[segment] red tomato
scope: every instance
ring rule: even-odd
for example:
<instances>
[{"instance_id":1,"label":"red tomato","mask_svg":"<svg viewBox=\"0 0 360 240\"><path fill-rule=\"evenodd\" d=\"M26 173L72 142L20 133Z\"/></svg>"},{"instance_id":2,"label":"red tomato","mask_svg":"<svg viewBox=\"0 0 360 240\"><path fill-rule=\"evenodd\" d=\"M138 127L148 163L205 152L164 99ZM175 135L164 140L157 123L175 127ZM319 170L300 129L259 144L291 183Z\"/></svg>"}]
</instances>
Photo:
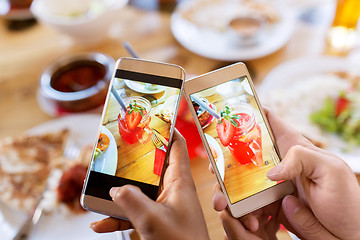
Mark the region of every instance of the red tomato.
<instances>
[{"instance_id":1,"label":"red tomato","mask_svg":"<svg viewBox=\"0 0 360 240\"><path fill-rule=\"evenodd\" d=\"M347 109L350 103L350 101L344 97L339 97L336 102L335 116L337 117L338 116L345 110Z\"/></svg>"},{"instance_id":2,"label":"red tomato","mask_svg":"<svg viewBox=\"0 0 360 240\"><path fill-rule=\"evenodd\" d=\"M223 119L222 119L221 123L217 122L216 128L220 142L224 145L222 146L227 146L230 142L234 136L235 130L235 126L233 126L231 122L227 120Z\"/></svg>"}]
</instances>

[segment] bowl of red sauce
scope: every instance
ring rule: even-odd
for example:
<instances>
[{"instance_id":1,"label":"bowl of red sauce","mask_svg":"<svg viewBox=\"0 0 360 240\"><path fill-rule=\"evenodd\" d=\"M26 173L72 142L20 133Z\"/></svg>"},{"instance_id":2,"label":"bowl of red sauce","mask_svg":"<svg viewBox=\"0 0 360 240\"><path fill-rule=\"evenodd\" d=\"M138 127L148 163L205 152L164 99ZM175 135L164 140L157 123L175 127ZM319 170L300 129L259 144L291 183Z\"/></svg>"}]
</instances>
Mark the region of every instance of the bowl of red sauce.
<instances>
[{"instance_id":1,"label":"bowl of red sauce","mask_svg":"<svg viewBox=\"0 0 360 240\"><path fill-rule=\"evenodd\" d=\"M107 55L100 53L81 53L75 55L65 56L47 67L41 76L40 81L40 85L38 93L38 100L41 107L47 114L54 116L60 116L65 114L89 111L99 108L104 104L107 93L108 86L112 76L115 62L113 58Z\"/></svg>"}]
</instances>

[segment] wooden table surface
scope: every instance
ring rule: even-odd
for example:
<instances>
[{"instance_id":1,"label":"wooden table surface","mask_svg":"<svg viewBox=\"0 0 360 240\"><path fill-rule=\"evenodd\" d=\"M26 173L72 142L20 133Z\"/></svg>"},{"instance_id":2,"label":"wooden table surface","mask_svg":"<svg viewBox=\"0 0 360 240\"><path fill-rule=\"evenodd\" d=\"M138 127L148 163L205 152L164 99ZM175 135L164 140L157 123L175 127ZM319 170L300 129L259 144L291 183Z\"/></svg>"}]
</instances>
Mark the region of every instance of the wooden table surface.
<instances>
[{"instance_id":1,"label":"wooden table surface","mask_svg":"<svg viewBox=\"0 0 360 240\"><path fill-rule=\"evenodd\" d=\"M129 55L122 46L122 41L129 41L139 54L146 59L169 62L180 65L186 70L187 74L196 75L205 73L209 71L229 64L229 62L222 62L204 58L186 50L172 36L170 28L170 14L153 11L148 12L126 6L119 14L119 19L115 22L111 32L111 38L100 45L94 46L87 46L77 45L68 37L44 25L38 24L26 30L15 32L7 31L5 20L0 20L0 138L17 135L32 127L55 118L44 113L39 106L36 97L39 79L42 72L50 63L64 55L86 51L96 51L105 53L116 59ZM259 59L246 62L251 69L252 74L255 85L259 85L268 72L281 63L294 58L305 56L314 56L323 54L324 28L329 20L325 19L316 24L306 23L298 21L293 35L289 42L282 48L274 53ZM223 229L216 213L212 208L212 186L216 181L214 177L208 170L208 159L199 158L191 161L191 168L200 200L203 209L211 239L223 239ZM286 233L279 232L280 239L290 239Z\"/></svg>"}]
</instances>

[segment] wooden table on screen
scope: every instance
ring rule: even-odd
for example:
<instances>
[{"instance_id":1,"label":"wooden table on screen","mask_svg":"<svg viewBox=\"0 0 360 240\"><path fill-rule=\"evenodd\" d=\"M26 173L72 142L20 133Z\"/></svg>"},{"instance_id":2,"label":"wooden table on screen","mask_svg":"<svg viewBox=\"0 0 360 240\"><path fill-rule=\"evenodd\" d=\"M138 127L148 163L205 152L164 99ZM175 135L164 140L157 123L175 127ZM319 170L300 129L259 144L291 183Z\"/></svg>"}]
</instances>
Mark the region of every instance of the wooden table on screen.
<instances>
[{"instance_id":1,"label":"wooden table on screen","mask_svg":"<svg viewBox=\"0 0 360 240\"><path fill-rule=\"evenodd\" d=\"M169 13L153 12L147 12L128 7L119 12L119 19L115 23L110 39L98 46L82 46L74 44L68 37L40 24L29 29L18 32L11 32L7 30L5 21L0 19L0 111L2 115L0 119L0 137L12 136L21 134L28 129L44 122L54 119L43 112L38 105L36 95L38 87L39 78L42 72L49 64L63 55L86 51L97 51L105 53L117 59L129 55L122 46L123 41L129 41L143 58L177 64L182 66L189 75L199 75L230 63L207 59L190 52L177 43L171 33L170 27L170 17ZM315 48L317 42L322 42L316 27L305 27L299 23L296 30L290 41L283 48L268 56L247 62L251 68L255 85L259 84L269 71L281 63L293 58L319 54L323 50ZM211 239L223 239L223 229L217 214L212 207L212 188L217 179L208 171L208 161L205 157L191 160L191 168ZM289 235L285 232L279 231L279 239L290 239Z\"/></svg>"}]
</instances>

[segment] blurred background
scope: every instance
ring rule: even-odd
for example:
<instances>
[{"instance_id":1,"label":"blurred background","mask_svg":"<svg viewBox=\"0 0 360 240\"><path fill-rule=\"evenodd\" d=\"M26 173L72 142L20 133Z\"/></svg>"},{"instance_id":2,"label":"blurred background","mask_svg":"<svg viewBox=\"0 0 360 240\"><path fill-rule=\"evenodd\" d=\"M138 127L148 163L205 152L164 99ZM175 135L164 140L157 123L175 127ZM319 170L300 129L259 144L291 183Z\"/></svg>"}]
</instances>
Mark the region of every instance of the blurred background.
<instances>
[{"instance_id":1,"label":"blurred background","mask_svg":"<svg viewBox=\"0 0 360 240\"><path fill-rule=\"evenodd\" d=\"M177 64L185 69L187 79L241 61L247 65L262 103L270 108L317 145L341 156L350 166L356 174L360 173L360 66L360 57L358 20L360 15L360 2L356 0L142 0L0 0L0 112L0 138L19 138L29 133L35 135L52 133L65 128L71 132L64 143L67 162L59 165L50 195L51 202L30 234L29 239L101 239L125 239L124 233L94 234L89 227L89 222L102 219L101 215L76 210L58 196L58 185L60 181L68 181L64 175L67 171L74 172L74 165L82 165L84 169L89 159L89 148L95 139L109 81L117 58L132 56L124 46L125 41L141 58ZM211 239L222 239L224 233L217 215L212 208L212 186L217 180L208 170L208 160L186 102L181 100L176 126L186 139L191 162L191 168L205 216ZM28 210L7 204L8 197L0 189L0 235L12 239L26 220ZM7 148L0 147L0 182L7 183L14 172L5 172ZM296 239L282 227L278 233L279 239ZM137 239L136 233L131 233L131 239ZM26 176L31 171L18 172ZM73 189L75 199L80 194Z\"/></svg>"}]
</instances>

